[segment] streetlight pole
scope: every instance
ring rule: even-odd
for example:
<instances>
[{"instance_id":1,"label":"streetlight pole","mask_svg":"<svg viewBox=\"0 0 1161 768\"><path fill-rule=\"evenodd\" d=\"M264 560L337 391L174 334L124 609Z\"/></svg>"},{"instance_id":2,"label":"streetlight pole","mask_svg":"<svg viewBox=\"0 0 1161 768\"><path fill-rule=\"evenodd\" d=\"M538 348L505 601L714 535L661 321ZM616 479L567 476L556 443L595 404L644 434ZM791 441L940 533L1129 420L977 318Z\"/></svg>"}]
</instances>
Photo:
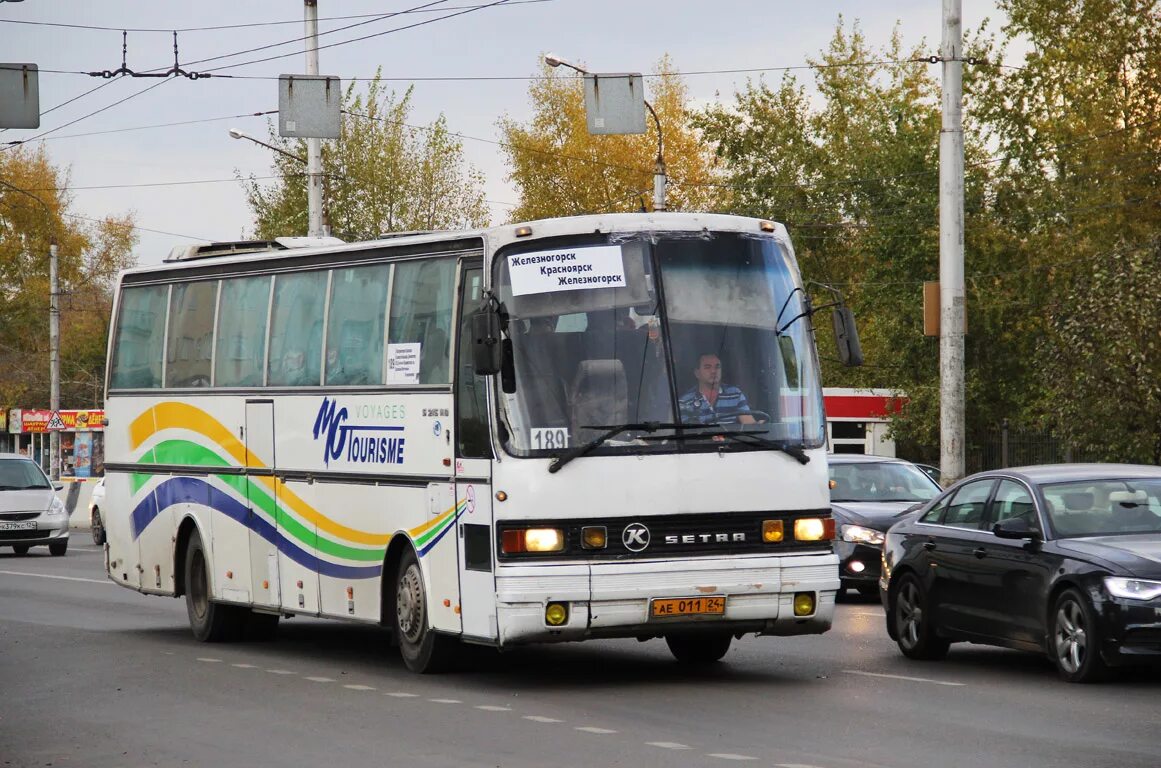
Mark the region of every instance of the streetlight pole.
<instances>
[{"instance_id":1,"label":"streetlight pole","mask_svg":"<svg viewBox=\"0 0 1161 768\"><path fill-rule=\"evenodd\" d=\"M322 182L321 140L317 138L307 138L308 226L308 236L319 237L324 235L322 211L323 190ZM306 55L306 74L318 76L319 72L318 43L318 15L317 0L304 0L305 20L305 31L307 40Z\"/></svg>"},{"instance_id":2,"label":"streetlight pole","mask_svg":"<svg viewBox=\"0 0 1161 768\"><path fill-rule=\"evenodd\" d=\"M307 159L269 143L260 140L235 128L230 128L228 132L231 138L247 140L292 159L309 167L309 163ZM324 197L321 207L321 236L330 236L330 225ZM308 208L309 206L309 195L308 197Z\"/></svg>"},{"instance_id":3,"label":"streetlight pole","mask_svg":"<svg viewBox=\"0 0 1161 768\"><path fill-rule=\"evenodd\" d=\"M655 161L653 207L655 211L666 211L665 195L667 180L667 172L663 152L663 136L661 124L657 114L649 101L643 99L644 104L655 121L658 134L658 151ZM543 61L552 67L565 66L585 76L592 76L592 73L580 66L563 59L553 54L546 54Z\"/></svg>"},{"instance_id":4,"label":"streetlight pole","mask_svg":"<svg viewBox=\"0 0 1161 768\"><path fill-rule=\"evenodd\" d=\"M49 265L50 291L50 408L55 419L59 413L60 407L60 323L58 257L58 245L54 236L49 244L50 261ZM49 431L50 439L50 475L53 482L60 479L60 432L56 428Z\"/></svg>"}]
</instances>

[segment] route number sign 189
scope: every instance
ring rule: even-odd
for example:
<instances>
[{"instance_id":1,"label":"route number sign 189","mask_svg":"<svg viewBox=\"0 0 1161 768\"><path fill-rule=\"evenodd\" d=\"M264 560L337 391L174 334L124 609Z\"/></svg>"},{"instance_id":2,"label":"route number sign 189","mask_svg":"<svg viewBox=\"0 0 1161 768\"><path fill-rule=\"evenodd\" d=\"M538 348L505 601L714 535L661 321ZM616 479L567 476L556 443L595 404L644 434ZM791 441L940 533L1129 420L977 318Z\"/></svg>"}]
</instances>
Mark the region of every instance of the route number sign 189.
<instances>
[{"instance_id":1,"label":"route number sign 189","mask_svg":"<svg viewBox=\"0 0 1161 768\"><path fill-rule=\"evenodd\" d=\"M545 450L562 449L568 447L568 430L564 428L531 428L531 441L533 450Z\"/></svg>"}]
</instances>

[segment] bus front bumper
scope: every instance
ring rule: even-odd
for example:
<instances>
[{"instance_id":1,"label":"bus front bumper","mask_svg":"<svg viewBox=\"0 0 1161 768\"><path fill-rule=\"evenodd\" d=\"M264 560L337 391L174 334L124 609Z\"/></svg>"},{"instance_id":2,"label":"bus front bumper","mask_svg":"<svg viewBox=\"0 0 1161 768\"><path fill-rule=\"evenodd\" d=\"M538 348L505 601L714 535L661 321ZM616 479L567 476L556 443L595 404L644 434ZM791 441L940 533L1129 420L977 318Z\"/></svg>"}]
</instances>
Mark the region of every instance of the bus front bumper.
<instances>
[{"instance_id":1,"label":"bus front bumper","mask_svg":"<svg viewBox=\"0 0 1161 768\"><path fill-rule=\"evenodd\" d=\"M498 566L496 574L498 639L500 645L620 637L652 638L676 631L725 631L736 634L794 635L824 633L831 625L839 579L837 557L830 554L816 554L622 562ZM653 617L652 606L654 599L724 597L724 614ZM560 626L548 626L545 616L548 603L564 603L568 610L567 620ZM812 594L814 612L796 617L794 607L795 595Z\"/></svg>"}]
</instances>

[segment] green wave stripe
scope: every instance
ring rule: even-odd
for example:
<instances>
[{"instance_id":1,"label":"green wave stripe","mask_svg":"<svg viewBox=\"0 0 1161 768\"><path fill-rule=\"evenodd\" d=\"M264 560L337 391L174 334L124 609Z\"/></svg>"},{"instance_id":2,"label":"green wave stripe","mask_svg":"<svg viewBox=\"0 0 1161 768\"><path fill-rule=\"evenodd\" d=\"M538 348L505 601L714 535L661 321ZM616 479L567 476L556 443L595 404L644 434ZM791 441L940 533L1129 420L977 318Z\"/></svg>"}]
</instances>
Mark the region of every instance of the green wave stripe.
<instances>
[{"instance_id":1,"label":"green wave stripe","mask_svg":"<svg viewBox=\"0 0 1161 768\"><path fill-rule=\"evenodd\" d=\"M453 513L446 520L414 539L415 546L422 548L427 542L439 534L451 525L455 523L457 515Z\"/></svg>"},{"instance_id":2,"label":"green wave stripe","mask_svg":"<svg viewBox=\"0 0 1161 768\"><path fill-rule=\"evenodd\" d=\"M381 562L385 554L386 547L366 549L339 543L320 535L306 527L303 523L280 506L264 487L249 478L239 475L213 475L232 488L243 498L248 498L251 504L273 519L281 532L318 551L334 557L363 562ZM230 462L212 450L193 442L184 440L170 440L159 443L143 455L138 463L153 463L180 466L231 466ZM131 481L134 494L148 481L151 475L134 474Z\"/></svg>"}]
</instances>

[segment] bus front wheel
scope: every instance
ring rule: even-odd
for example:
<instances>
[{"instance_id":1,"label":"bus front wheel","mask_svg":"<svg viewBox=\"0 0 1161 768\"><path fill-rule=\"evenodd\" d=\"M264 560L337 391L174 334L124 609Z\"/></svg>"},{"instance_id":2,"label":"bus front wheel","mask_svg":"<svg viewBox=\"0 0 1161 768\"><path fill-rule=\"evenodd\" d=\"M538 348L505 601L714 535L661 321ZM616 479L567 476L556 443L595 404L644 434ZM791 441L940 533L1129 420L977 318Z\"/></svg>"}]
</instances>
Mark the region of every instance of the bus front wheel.
<instances>
[{"instance_id":1,"label":"bus front wheel","mask_svg":"<svg viewBox=\"0 0 1161 768\"><path fill-rule=\"evenodd\" d=\"M240 607L217 603L212 600L205 550L197 533L191 536L187 545L185 561L185 594L188 614L192 632L196 639L203 642L221 642L239 639L245 626L246 610Z\"/></svg>"},{"instance_id":2,"label":"bus front wheel","mask_svg":"<svg viewBox=\"0 0 1161 768\"><path fill-rule=\"evenodd\" d=\"M707 665L718 661L727 653L733 637L729 634L705 632L706 633L678 633L665 635L666 642L671 652L680 663L692 665Z\"/></svg>"},{"instance_id":3,"label":"bus front wheel","mask_svg":"<svg viewBox=\"0 0 1161 768\"><path fill-rule=\"evenodd\" d=\"M408 669L417 673L435 673L445 670L451 661L453 640L439 635L430 627L429 614L422 573L417 556L412 549L408 549L401 559L395 580L394 617L394 628L403 660Z\"/></svg>"}]
</instances>

